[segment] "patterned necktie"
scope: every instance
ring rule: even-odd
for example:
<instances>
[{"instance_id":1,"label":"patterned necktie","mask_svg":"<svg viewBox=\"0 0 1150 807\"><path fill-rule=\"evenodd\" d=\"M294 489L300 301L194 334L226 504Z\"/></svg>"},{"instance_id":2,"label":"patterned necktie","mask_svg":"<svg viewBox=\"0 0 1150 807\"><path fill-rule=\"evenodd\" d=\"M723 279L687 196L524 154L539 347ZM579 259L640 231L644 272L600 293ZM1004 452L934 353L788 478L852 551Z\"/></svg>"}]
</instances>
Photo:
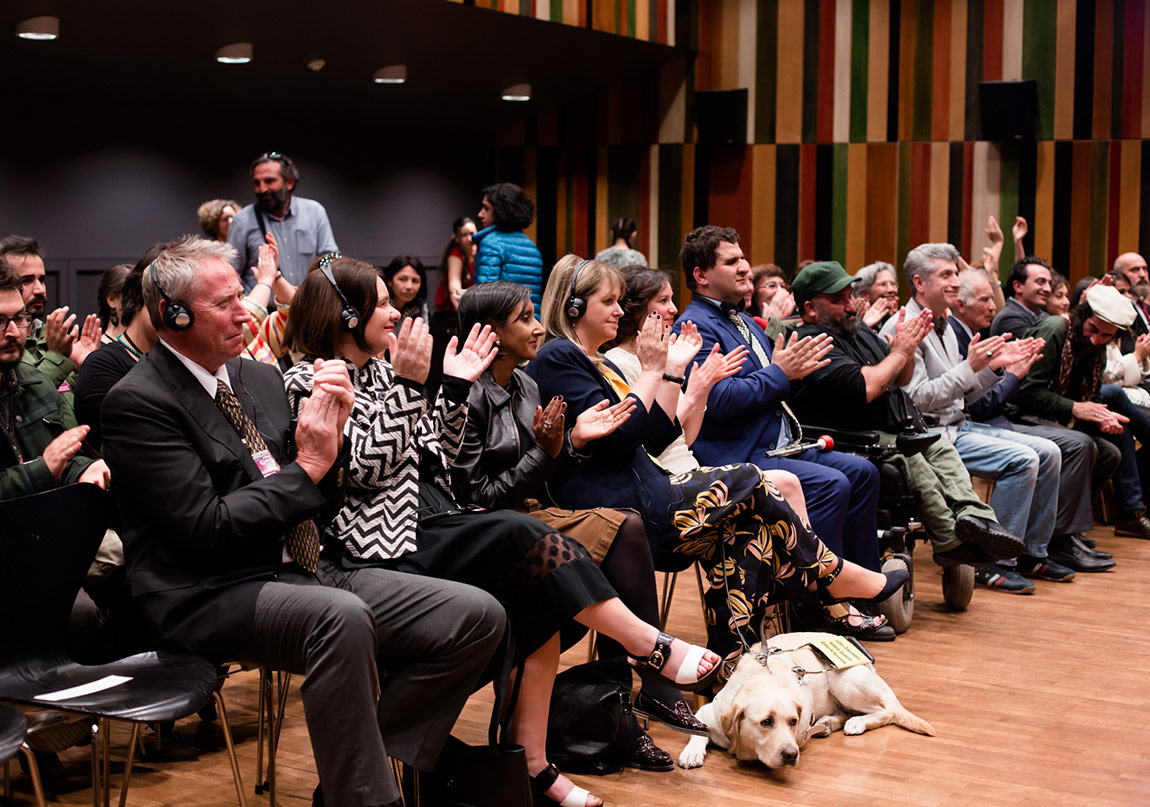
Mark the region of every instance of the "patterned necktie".
<instances>
[{"instance_id":1,"label":"patterned necktie","mask_svg":"<svg viewBox=\"0 0 1150 807\"><path fill-rule=\"evenodd\" d=\"M725 310L727 317L735 326L743 339L748 345L763 368L768 367L771 363L764 347L752 334L749 327L735 308L730 308ZM780 403L788 421L792 443L800 442L802 438L802 431L797 419L786 402L782 401Z\"/></svg>"},{"instance_id":2,"label":"patterned necktie","mask_svg":"<svg viewBox=\"0 0 1150 807\"><path fill-rule=\"evenodd\" d=\"M215 401L217 406L243 440L252 454L256 455L267 450L263 437L253 423L244 413L240 402L223 381L219 379ZM312 520L308 519L297 524L291 528L285 537L288 553L299 566L310 572L316 572L320 550L320 540L318 530Z\"/></svg>"}]
</instances>

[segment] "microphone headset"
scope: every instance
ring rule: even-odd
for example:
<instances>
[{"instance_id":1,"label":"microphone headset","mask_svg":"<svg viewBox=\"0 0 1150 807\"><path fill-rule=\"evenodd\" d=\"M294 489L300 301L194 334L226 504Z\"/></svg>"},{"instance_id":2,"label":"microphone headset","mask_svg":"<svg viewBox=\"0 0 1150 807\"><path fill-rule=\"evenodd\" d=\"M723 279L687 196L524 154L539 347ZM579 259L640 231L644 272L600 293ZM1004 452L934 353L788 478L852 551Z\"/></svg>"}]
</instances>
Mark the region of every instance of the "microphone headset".
<instances>
[{"instance_id":1,"label":"microphone headset","mask_svg":"<svg viewBox=\"0 0 1150 807\"><path fill-rule=\"evenodd\" d=\"M167 304L161 315L164 325L174 331L183 331L191 327L194 321L194 314L191 308L184 302L172 299L167 293L160 280L154 262L148 266L151 279L161 297Z\"/></svg>"},{"instance_id":2,"label":"microphone headset","mask_svg":"<svg viewBox=\"0 0 1150 807\"><path fill-rule=\"evenodd\" d=\"M333 261L343 257L339 252L325 254L319 261L318 268L332 286L342 305L340 317L342 331L351 332L358 327L360 320L360 312L347 299L338 285L331 270L330 266Z\"/></svg>"},{"instance_id":3,"label":"microphone headset","mask_svg":"<svg viewBox=\"0 0 1150 807\"><path fill-rule=\"evenodd\" d=\"M582 298L576 295L576 285L579 274L582 268L591 261L585 258L578 266L573 276L570 289L569 298L567 302L566 313L569 319L576 320L580 318L586 313L587 307L586 301Z\"/></svg>"}]
</instances>

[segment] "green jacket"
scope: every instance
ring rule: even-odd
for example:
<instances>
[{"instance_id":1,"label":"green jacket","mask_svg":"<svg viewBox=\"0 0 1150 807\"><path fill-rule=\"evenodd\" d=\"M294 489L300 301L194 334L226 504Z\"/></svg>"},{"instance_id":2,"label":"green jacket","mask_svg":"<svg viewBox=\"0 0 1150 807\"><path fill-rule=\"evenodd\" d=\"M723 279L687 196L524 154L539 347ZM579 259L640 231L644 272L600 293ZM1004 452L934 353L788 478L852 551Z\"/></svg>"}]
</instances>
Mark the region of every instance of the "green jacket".
<instances>
[{"instance_id":1,"label":"green jacket","mask_svg":"<svg viewBox=\"0 0 1150 807\"><path fill-rule=\"evenodd\" d=\"M1059 376L1062 352L1067 336L1067 323L1061 316L1050 316L1041 320L1027 330L1025 336L1043 338L1045 343L1042 353L1021 382L1019 390L1006 407L1006 413L1012 420L1024 417L1046 419L1069 425L1073 418L1073 406L1076 401L1053 391ZM1097 385L1090 400L1101 401Z\"/></svg>"},{"instance_id":2,"label":"green jacket","mask_svg":"<svg viewBox=\"0 0 1150 807\"><path fill-rule=\"evenodd\" d=\"M54 383L54 388L59 388L61 384L67 382L69 386L74 386L76 366L70 358L59 353L47 349L45 333L46 329L42 324L36 336L30 336L26 343L25 351L22 361L43 373Z\"/></svg>"},{"instance_id":3,"label":"green jacket","mask_svg":"<svg viewBox=\"0 0 1150 807\"><path fill-rule=\"evenodd\" d=\"M43 451L52 440L64 431L77 425L71 404L56 389L55 382L39 371L20 363L14 370L16 382L14 388L0 385L0 394L13 394L12 409L16 435L15 447L4 429L0 430L0 499L8 499L36 493L76 482L93 459L78 455L69 460L59 479L54 479L42 457Z\"/></svg>"}]
</instances>

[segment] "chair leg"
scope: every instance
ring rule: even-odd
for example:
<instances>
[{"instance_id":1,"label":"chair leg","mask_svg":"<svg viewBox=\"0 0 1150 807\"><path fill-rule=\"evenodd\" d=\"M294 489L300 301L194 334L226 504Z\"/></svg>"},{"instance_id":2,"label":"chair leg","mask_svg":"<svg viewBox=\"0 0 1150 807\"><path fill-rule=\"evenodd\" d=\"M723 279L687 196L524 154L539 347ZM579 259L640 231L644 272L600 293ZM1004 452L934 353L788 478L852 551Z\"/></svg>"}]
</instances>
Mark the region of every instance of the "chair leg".
<instances>
[{"instance_id":1,"label":"chair leg","mask_svg":"<svg viewBox=\"0 0 1150 807\"><path fill-rule=\"evenodd\" d=\"M277 689L277 712L273 715L269 715L270 728L269 733L268 764L267 776L269 799L269 807L275 807L277 798L276 781L276 756L289 694L292 674L285 671L278 671L276 675Z\"/></svg>"},{"instance_id":2,"label":"chair leg","mask_svg":"<svg viewBox=\"0 0 1150 807\"><path fill-rule=\"evenodd\" d=\"M234 746L225 704L220 691L213 691L213 697L216 703L234 780L239 807L246 807L246 801L243 788L242 778Z\"/></svg>"},{"instance_id":3,"label":"chair leg","mask_svg":"<svg viewBox=\"0 0 1150 807\"><path fill-rule=\"evenodd\" d=\"M99 718L102 724L103 746L102 753L103 757L102 766L103 766L102 777L103 807L110 807L110 777L111 733L110 727L111 721L107 718Z\"/></svg>"},{"instance_id":4,"label":"chair leg","mask_svg":"<svg viewBox=\"0 0 1150 807\"><path fill-rule=\"evenodd\" d=\"M677 573L667 572L664 574L661 597L660 614L660 630L665 631L668 621L670 608L677 580Z\"/></svg>"},{"instance_id":5,"label":"chair leg","mask_svg":"<svg viewBox=\"0 0 1150 807\"><path fill-rule=\"evenodd\" d=\"M90 728L91 739L90 746L91 774L93 798L93 807L100 807L99 799L100 783L99 747L102 739L101 733L102 729L100 721L95 721Z\"/></svg>"},{"instance_id":6,"label":"chair leg","mask_svg":"<svg viewBox=\"0 0 1150 807\"><path fill-rule=\"evenodd\" d=\"M597 632L593 630L589 630L588 658L587 659L588 663L594 661L597 653Z\"/></svg>"},{"instance_id":7,"label":"chair leg","mask_svg":"<svg viewBox=\"0 0 1150 807\"><path fill-rule=\"evenodd\" d=\"M119 802L119 807L126 807L128 790L130 785L130 781L141 724L133 722L132 726L122 785L121 788Z\"/></svg>"},{"instance_id":8,"label":"chair leg","mask_svg":"<svg viewBox=\"0 0 1150 807\"><path fill-rule=\"evenodd\" d=\"M259 670L258 703L256 777L255 794L260 795L267 789L267 783L264 772L264 746L268 722L267 713L270 708L271 669L262 666Z\"/></svg>"},{"instance_id":9,"label":"chair leg","mask_svg":"<svg viewBox=\"0 0 1150 807\"><path fill-rule=\"evenodd\" d=\"M42 783L34 753L26 743L22 743L19 752L24 755L32 783L33 791L37 807L45 807L45 801Z\"/></svg>"}]
</instances>

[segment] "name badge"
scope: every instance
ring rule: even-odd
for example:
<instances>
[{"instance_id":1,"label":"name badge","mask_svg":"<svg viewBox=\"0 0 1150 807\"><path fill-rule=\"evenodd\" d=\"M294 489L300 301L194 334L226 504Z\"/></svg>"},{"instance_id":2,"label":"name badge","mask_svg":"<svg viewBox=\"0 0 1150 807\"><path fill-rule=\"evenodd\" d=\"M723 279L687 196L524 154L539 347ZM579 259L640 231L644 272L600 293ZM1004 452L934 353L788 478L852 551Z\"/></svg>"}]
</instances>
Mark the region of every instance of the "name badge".
<instances>
[{"instance_id":1,"label":"name badge","mask_svg":"<svg viewBox=\"0 0 1150 807\"><path fill-rule=\"evenodd\" d=\"M252 455L253 460L262 474L265 478L279 472L281 470L279 465L269 451L265 449Z\"/></svg>"}]
</instances>

